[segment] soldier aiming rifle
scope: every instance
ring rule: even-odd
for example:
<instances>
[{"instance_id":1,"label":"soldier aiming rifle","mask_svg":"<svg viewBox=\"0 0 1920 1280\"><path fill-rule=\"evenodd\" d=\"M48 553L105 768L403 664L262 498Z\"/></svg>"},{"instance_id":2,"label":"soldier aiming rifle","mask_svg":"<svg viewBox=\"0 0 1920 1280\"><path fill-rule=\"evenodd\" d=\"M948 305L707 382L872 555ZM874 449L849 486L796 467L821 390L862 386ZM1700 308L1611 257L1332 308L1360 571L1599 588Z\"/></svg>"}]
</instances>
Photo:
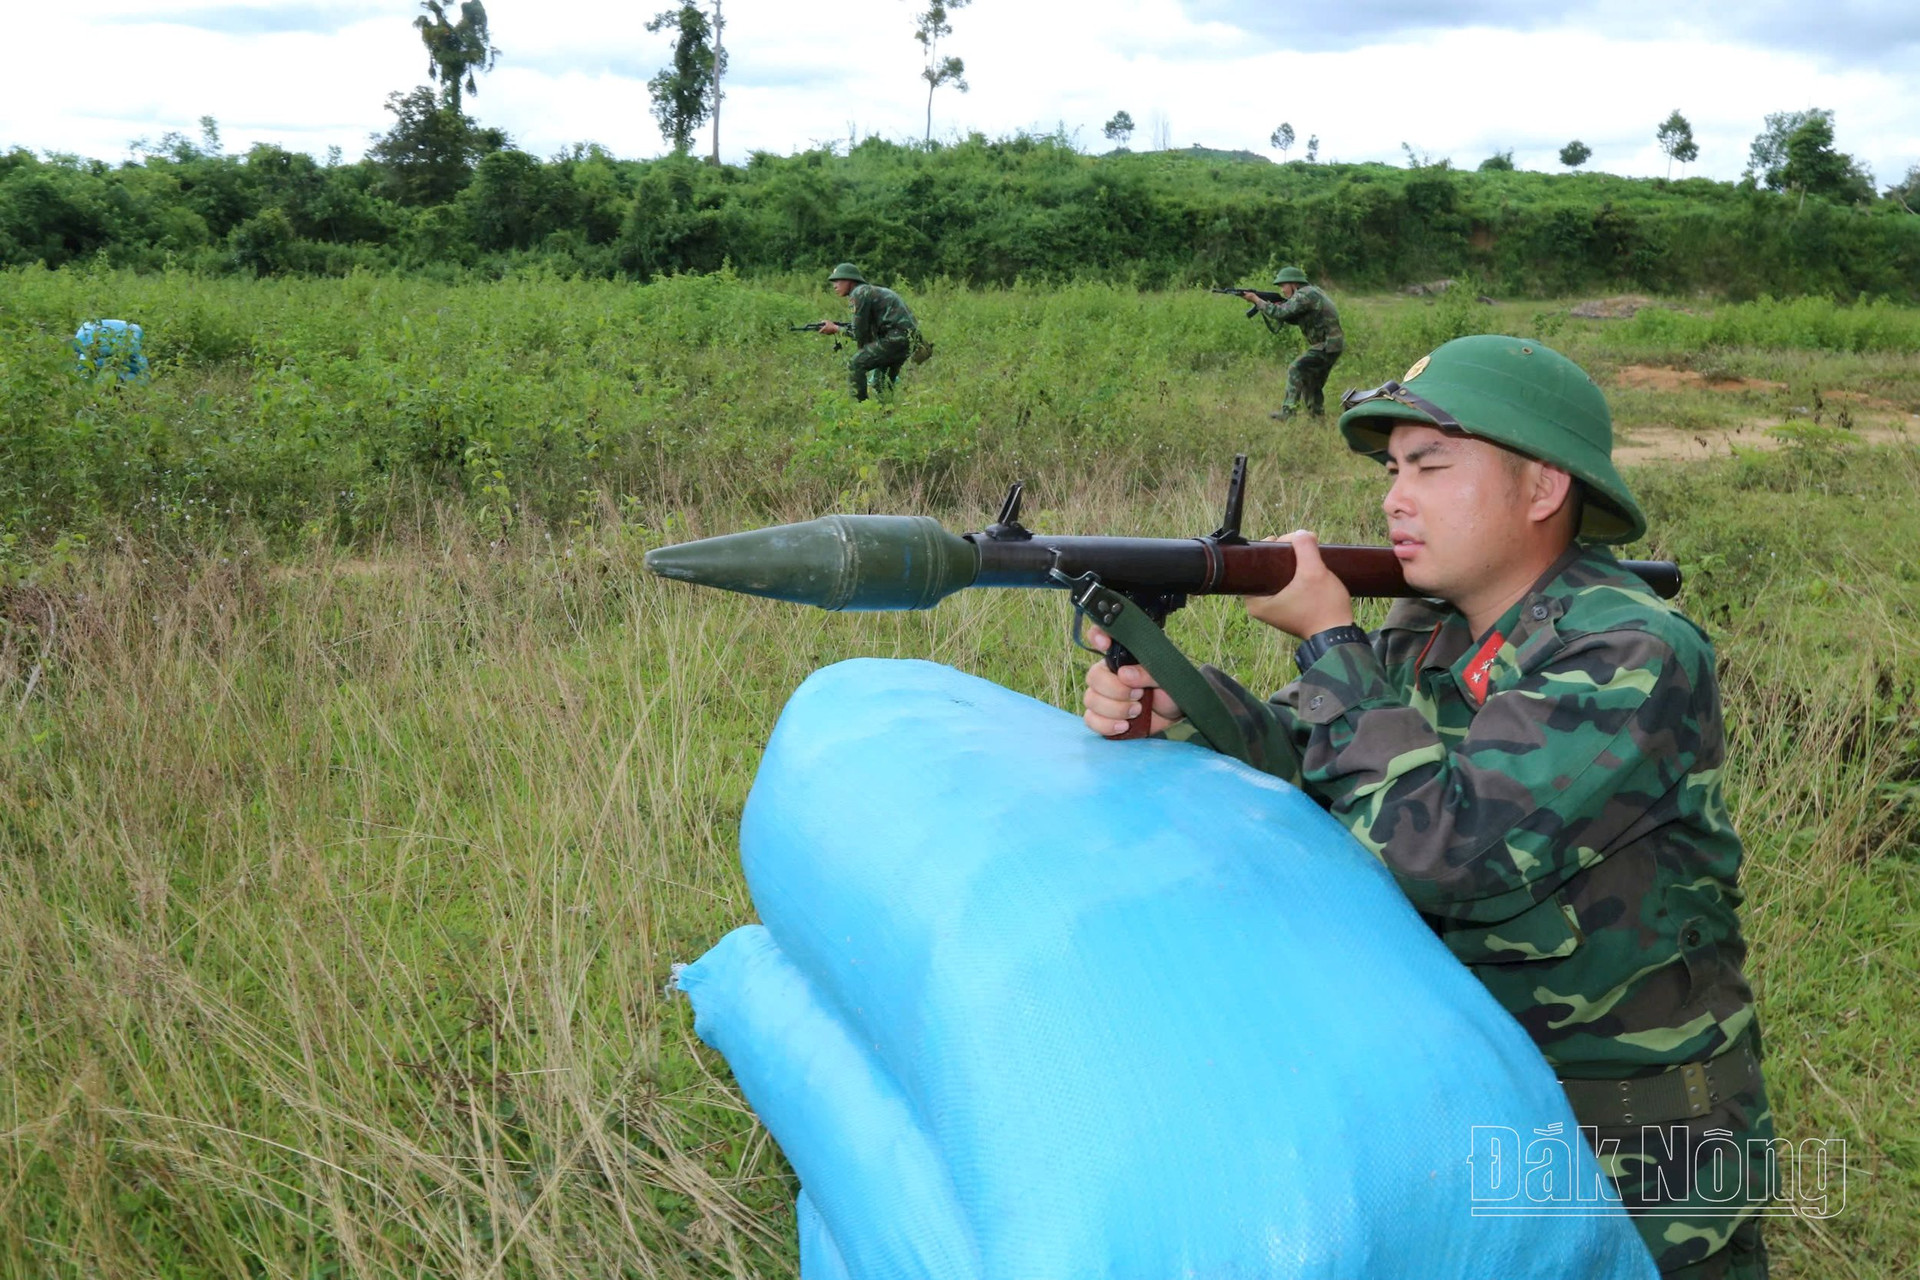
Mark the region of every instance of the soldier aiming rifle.
<instances>
[{"instance_id":1,"label":"soldier aiming rifle","mask_svg":"<svg viewBox=\"0 0 1920 1280\"><path fill-rule=\"evenodd\" d=\"M1344 350L1344 337L1335 305L1325 292L1310 284L1303 270L1292 266L1282 268L1274 278L1278 293L1248 289L1236 291L1251 305L1247 317L1260 316L1269 329L1277 333L1280 325L1298 326L1309 345L1289 366L1283 406L1270 416L1282 421L1293 418L1303 405L1313 417L1324 417L1324 387L1334 365ZM1235 292L1215 288L1216 293Z\"/></svg>"},{"instance_id":2,"label":"soldier aiming rifle","mask_svg":"<svg viewBox=\"0 0 1920 1280\"><path fill-rule=\"evenodd\" d=\"M932 354L932 344L924 339L911 312L897 292L866 282L858 268L848 261L836 266L827 279L837 295L850 301L852 312L850 324L827 320L804 328L832 337L850 329L857 349L849 362L850 385L856 402L868 399L870 385L886 399L891 395L903 365L910 359L919 364Z\"/></svg>"}]
</instances>

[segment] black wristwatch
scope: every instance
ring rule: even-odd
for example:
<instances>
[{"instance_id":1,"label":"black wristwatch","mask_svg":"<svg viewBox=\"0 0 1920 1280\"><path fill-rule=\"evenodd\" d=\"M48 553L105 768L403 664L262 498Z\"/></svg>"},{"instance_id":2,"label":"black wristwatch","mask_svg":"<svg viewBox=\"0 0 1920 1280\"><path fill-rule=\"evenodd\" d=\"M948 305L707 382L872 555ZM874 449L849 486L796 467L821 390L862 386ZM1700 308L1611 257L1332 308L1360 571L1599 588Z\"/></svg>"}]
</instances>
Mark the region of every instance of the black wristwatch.
<instances>
[{"instance_id":1,"label":"black wristwatch","mask_svg":"<svg viewBox=\"0 0 1920 1280\"><path fill-rule=\"evenodd\" d=\"M1304 640L1296 650L1295 660L1298 670L1304 673L1327 652L1337 646L1351 643L1368 644L1368 634L1356 625L1345 624L1318 632Z\"/></svg>"}]
</instances>

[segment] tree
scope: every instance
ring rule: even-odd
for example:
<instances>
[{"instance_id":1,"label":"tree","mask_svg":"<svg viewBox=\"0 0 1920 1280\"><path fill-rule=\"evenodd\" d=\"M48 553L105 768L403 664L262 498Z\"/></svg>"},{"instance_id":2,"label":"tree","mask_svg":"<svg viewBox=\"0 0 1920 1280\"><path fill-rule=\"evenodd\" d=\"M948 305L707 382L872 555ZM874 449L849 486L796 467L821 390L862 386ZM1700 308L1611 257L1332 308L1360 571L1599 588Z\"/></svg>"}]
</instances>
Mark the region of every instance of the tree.
<instances>
[{"instance_id":1,"label":"tree","mask_svg":"<svg viewBox=\"0 0 1920 1280\"><path fill-rule=\"evenodd\" d=\"M1156 110L1149 122L1154 150L1170 150L1172 145L1171 120L1164 111Z\"/></svg>"},{"instance_id":2,"label":"tree","mask_svg":"<svg viewBox=\"0 0 1920 1280\"><path fill-rule=\"evenodd\" d=\"M1317 162L1319 146L1319 140L1317 135L1311 135L1308 141L1305 152L1305 158L1308 163L1313 163Z\"/></svg>"},{"instance_id":3,"label":"tree","mask_svg":"<svg viewBox=\"0 0 1920 1280\"><path fill-rule=\"evenodd\" d=\"M1834 150L1834 111L1816 108L1800 111L1768 113L1762 132L1752 141L1744 177L1771 190L1796 190L1850 203L1873 198L1873 178L1855 158Z\"/></svg>"},{"instance_id":4,"label":"tree","mask_svg":"<svg viewBox=\"0 0 1920 1280\"><path fill-rule=\"evenodd\" d=\"M964 77L964 61L954 56L940 57L938 50L940 40L953 32L948 17L950 12L964 7L972 0L932 0L927 9L916 16L914 38L924 47L926 64L920 75L929 85L927 107L925 140L930 142L932 101L935 90L943 85L951 84L958 92L965 93L969 89Z\"/></svg>"},{"instance_id":5,"label":"tree","mask_svg":"<svg viewBox=\"0 0 1920 1280\"><path fill-rule=\"evenodd\" d=\"M1559 160L1566 167L1577 169L1591 157L1591 149L1581 141L1577 139L1570 142L1559 151Z\"/></svg>"},{"instance_id":6,"label":"tree","mask_svg":"<svg viewBox=\"0 0 1920 1280\"><path fill-rule=\"evenodd\" d=\"M278 275L287 270L296 235L287 215L278 207L269 207L236 227L229 234L228 241L236 265L250 269L258 276Z\"/></svg>"},{"instance_id":7,"label":"tree","mask_svg":"<svg viewBox=\"0 0 1920 1280\"><path fill-rule=\"evenodd\" d=\"M1503 152L1496 152L1481 162L1478 167L1478 171L1513 171L1515 167L1513 160L1513 153L1510 149Z\"/></svg>"},{"instance_id":8,"label":"tree","mask_svg":"<svg viewBox=\"0 0 1920 1280\"><path fill-rule=\"evenodd\" d=\"M1104 136L1109 140L1124 148L1127 144L1135 127L1134 121L1127 111L1121 109L1103 127Z\"/></svg>"},{"instance_id":9,"label":"tree","mask_svg":"<svg viewBox=\"0 0 1920 1280\"><path fill-rule=\"evenodd\" d=\"M421 0L421 8L426 11L414 21L429 54L428 78L441 82L444 105L457 113L462 110L462 86L467 93L477 94L476 72L491 71L500 51L490 44L487 14L482 0L463 0L459 7L459 21L450 23L447 14L452 0Z\"/></svg>"},{"instance_id":10,"label":"tree","mask_svg":"<svg viewBox=\"0 0 1920 1280\"><path fill-rule=\"evenodd\" d=\"M1871 200L1874 193L1872 176L1854 158L1835 150L1832 111L1817 112L1793 131L1786 141L1786 160L1780 173L1787 189L1849 203Z\"/></svg>"},{"instance_id":11,"label":"tree","mask_svg":"<svg viewBox=\"0 0 1920 1280\"><path fill-rule=\"evenodd\" d=\"M1750 146L1749 159L1743 175L1772 190L1782 190L1785 185L1784 173L1787 160L1787 142L1792 135L1811 120L1824 115L1830 122L1833 112L1821 109L1770 113L1765 118L1764 128Z\"/></svg>"},{"instance_id":12,"label":"tree","mask_svg":"<svg viewBox=\"0 0 1920 1280\"><path fill-rule=\"evenodd\" d=\"M1295 132L1290 123L1283 123L1270 135L1270 144L1271 148L1281 153L1283 157L1293 144L1295 140Z\"/></svg>"},{"instance_id":13,"label":"tree","mask_svg":"<svg viewBox=\"0 0 1920 1280\"><path fill-rule=\"evenodd\" d=\"M1915 207L1920 205L1920 163L1909 168L1903 179L1886 190L1885 194L1887 198L1899 204L1909 213L1920 213Z\"/></svg>"},{"instance_id":14,"label":"tree","mask_svg":"<svg viewBox=\"0 0 1920 1280\"><path fill-rule=\"evenodd\" d=\"M498 130L478 130L470 118L437 102L430 87L420 86L410 93L392 92L385 108L396 117L394 125L385 135L375 135L367 156L385 171L382 184L389 198L402 205L424 206L447 203L467 185L475 157L504 147L508 139Z\"/></svg>"},{"instance_id":15,"label":"tree","mask_svg":"<svg viewBox=\"0 0 1920 1280\"><path fill-rule=\"evenodd\" d=\"M476 246L486 252L529 248L543 235L556 228L552 196L566 184L559 165L545 166L535 157L511 147L486 156L476 165L471 183L459 201Z\"/></svg>"},{"instance_id":16,"label":"tree","mask_svg":"<svg viewBox=\"0 0 1920 1280\"><path fill-rule=\"evenodd\" d=\"M1669 158L1667 176L1670 177L1672 161L1677 160L1684 166L1698 158L1699 148L1694 139L1690 124L1676 108L1667 119L1656 129L1656 137L1661 149Z\"/></svg>"},{"instance_id":17,"label":"tree","mask_svg":"<svg viewBox=\"0 0 1920 1280\"><path fill-rule=\"evenodd\" d=\"M720 107L723 96L721 84L729 61L723 43L724 20L722 9L722 0L714 0L714 12L712 21L714 58L713 79L711 92L712 144L711 163L717 166L721 163L720 144Z\"/></svg>"},{"instance_id":18,"label":"tree","mask_svg":"<svg viewBox=\"0 0 1920 1280\"><path fill-rule=\"evenodd\" d=\"M677 154L688 151L693 133L713 114L719 57L713 46L713 29L705 13L697 6L688 2L677 9L664 10L647 23L648 32L672 31L676 35L672 61L648 82L653 114L665 140L669 141Z\"/></svg>"}]
</instances>

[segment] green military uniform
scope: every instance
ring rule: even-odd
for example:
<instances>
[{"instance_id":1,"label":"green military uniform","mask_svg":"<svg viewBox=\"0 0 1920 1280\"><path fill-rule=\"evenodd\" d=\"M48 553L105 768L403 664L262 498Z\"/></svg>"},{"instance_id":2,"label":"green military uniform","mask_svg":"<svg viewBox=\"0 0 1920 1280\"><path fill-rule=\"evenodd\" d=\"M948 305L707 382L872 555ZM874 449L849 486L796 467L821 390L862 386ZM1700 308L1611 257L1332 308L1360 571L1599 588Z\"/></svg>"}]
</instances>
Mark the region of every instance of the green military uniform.
<instances>
[{"instance_id":1,"label":"green military uniform","mask_svg":"<svg viewBox=\"0 0 1920 1280\"><path fill-rule=\"evenodd\" d=\"M1598 547L1577 544L1483 635L1472 635L1460 611L1438 600L1400 601L1367 643L1339 643L1314 658L1298 680L1265 702L1211 667L1205 673L1248 738L1256 764L1301 786L1379 857L1446 944L1529 1032L1557 1073L1663 1274L1697 1280L1765 1276L1756 1214L1767 1198L1766 1166L1758 1144L1773 1138L1738 915L1741 844L1731 826L1720 780L1726 754L1712 646L1704 633ZM1626 542L1645 525L1609 461L1610 423L1597 468L1568 467L1588 483L1584 534ZM1350 409L1340 424L1354 449L1376 454L1399 413L1389 395L1378 412ZM1472 419L1413 376L1408 384L1477 430ZM1715 1177L1743 1188L1733 1199L1702 1195ZM1194 739L1191 723L1177 721L1166 736ZM1462 344L1515 343L1514 339L1468 338Z\"/></svg>"},{"instance_id":2,"label":"green military uniform","mask_svg":"<svg viewBox=\"0 0 1920 1280\"><path fill-rule=\"evenodd\" d=\"M1258 302L1255 307L1270 325L1287 324L1299 327L1308 347L1289 364L1285 396L1278 416L1284 419L1294 416L1304 402L1307 412L1317 417L1324 415L1324 387L1334 365L1344 350L1344 336L1335 306L1326 293L1306 282L1306 276L1298 268L1286 268L1276 275L1274 283L1294 283L1299 286L1290 298L1280 302Z\"/></svg>"},{"instance_id":3,"label":"green military uniform","mask_svg":"<svg viewBox=\"0 0 1920 1280\"><path fill-rule=\"evenodd\" d=\"M850 384L856 401L868 399L869 383L884 396L892 391L901 369L911 354L918 331L914 316L899 295L892 290L864 282L852 264L841 264L828 279L851 279L857 282L847 298L852 311L851 332L857 349L849 363Z\"/></svg>"}]
</instances>

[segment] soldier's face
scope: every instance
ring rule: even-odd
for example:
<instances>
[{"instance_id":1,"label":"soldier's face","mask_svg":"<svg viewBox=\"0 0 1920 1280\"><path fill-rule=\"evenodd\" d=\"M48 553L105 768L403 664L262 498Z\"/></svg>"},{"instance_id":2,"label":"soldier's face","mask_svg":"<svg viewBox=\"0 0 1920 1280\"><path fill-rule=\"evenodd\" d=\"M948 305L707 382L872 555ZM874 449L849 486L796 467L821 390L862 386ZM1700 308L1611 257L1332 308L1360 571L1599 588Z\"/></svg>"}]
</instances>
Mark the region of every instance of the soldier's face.
<instances>
[{"instance_id":1,"label":"soldier's face","mask_svg":"<svg viewBox=\"0 0 1920 1280\"><path fill-rule=\"evenodd\" d=\"M1448 434L1429 426L1407 424L1394 427L1388 444L1390 487L1383 501L1390 541L1410 586L1458 604L1501 576L1529 531L1529 503L1524 491L1526 461L1486 441Z\"/></svg>"},{"instance_id":2,"label":"soldier's face","mask_svg":"<svg viewBox=\"0 0 1920 1280\"><path fill-rule=\"evenodd\" d=\"M1298 289L1297 283L1289 282L1280 285L1278 290L1284 298L1290 299Z\"/></svg>"},{"instance_id":3,"label":"soldier's face","mask_svg":"<svg viewBox=\"0 0 1920 1280\"><path fill-rule=\"evenodd\" d=\"M852 280L840 279L830 281L830 286L837 295L844 298L852 291L854 284Z\"/></svg>"}]
</instances>

